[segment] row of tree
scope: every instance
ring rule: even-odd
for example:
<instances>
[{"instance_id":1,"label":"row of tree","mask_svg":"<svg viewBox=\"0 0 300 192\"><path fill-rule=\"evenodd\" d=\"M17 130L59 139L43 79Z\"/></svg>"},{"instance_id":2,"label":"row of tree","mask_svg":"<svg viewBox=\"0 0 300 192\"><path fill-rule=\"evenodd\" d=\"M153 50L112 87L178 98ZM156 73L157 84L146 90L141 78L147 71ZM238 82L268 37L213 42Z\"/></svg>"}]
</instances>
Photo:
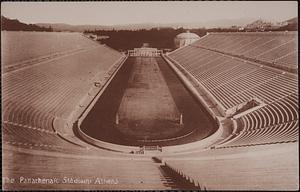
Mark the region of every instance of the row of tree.
<instances>
[{"instance_id":1,"label":"row of tree","mask_svg":"<svg viewBox=\"0 0 300 192\"><path fill-rule=\"evenodd\" d=\"M149 30L142 29L138 30L95 30L91 31L87 30L83 32L85 33L94 34L98 36L109 36L109 38L100 40L102 44L103 43L115 49L122 51L131 49L141 47L143 43L149 43L151 47L162 49L174 49L174 41L175 37L179 34L187 31L187 29L181 28L173 29L175 28L153 28ZM209 29L203 28L198 28L196 29L189 29L190 32L199 35L200 37L205 35L208 32L236 32L240 30L233 28L213 28Z\"/></svg>"},{"instance_id":2,"label":"row of tree","mask_svg":"<svg viewBox=\"0 0 300 192\"><path fill-rule=\"evenodd\" d=\"M99 36L109 36L109 38L101 40L101 42L115 49L122 51L132 49L137 47L141 47L143 43L149 43L151 47L162 49L170 49L174 48L174 39L178 34L187 31L182 28L175 29L171 28L153 28L149 30L142 29L138 30L105 30L85 31L85 33L90 33L95 34ZM204 29L189 30L201 36L206 35L206 30Z\"/></svg>"}]
</instances>

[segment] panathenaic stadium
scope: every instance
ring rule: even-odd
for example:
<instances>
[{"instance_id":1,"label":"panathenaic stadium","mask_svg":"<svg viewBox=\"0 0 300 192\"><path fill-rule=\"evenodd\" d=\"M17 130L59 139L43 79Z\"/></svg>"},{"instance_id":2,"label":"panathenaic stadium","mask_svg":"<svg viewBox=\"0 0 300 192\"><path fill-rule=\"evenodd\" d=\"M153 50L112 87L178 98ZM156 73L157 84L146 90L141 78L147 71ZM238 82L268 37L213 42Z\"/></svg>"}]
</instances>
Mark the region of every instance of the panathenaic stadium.
<instances>
[{"instance_id":1,"label":"panathenaic stadium","mask_svg":"<svg viewBox=\"0 0 300 192\"><path fill-rule=\"evenodd\" d=\"M122 53L88 38L80 33L56 32L14 32L2 31L2 159L2 183L5 190L79 189L124 190L138 189L165 190L179 189L204 190L297 190L299 186L299 165L298 140L299 136L298 77L298 32L231 32L209 33L187 45L166 53L158 49L145 46Z\"/></svg>"}]
</instances>

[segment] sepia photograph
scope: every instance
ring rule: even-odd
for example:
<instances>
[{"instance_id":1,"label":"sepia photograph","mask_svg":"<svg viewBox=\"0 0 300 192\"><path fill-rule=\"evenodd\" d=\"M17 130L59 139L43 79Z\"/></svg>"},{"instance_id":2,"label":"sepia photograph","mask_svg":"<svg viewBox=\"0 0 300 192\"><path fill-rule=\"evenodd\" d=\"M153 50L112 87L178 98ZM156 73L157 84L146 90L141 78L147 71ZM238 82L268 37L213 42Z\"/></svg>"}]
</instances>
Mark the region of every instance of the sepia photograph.
<instances>
[{"instance_id":1,"label":"sepia photograph","mask_svg":"<svg viewBox=\"0 0 300 192\"><path fill-rule=\"evenodd\" d=\"M44 1L3 1L1 5L1 87L2 191L88 190L107 191L123 190L222 191L299 191L299 124L298 63L298 1Z\"/></svg>"}]
</instances>

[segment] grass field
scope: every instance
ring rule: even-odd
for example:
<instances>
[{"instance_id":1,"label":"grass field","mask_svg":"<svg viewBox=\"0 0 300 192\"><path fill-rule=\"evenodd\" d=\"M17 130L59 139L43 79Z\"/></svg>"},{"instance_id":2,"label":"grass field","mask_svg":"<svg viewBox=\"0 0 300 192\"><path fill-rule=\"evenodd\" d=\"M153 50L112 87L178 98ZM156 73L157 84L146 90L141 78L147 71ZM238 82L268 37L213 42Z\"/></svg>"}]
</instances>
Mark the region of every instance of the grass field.
<instances>
[{"instance_id":1,"label":"grass field","mask_svg":"<svg viewBox=\"0 0 300 192\"><path fill-rule=\"evenodd\" d=\"M155 58L145 57L138 57L134 60L132 73L129 79L128 86L123 97L118 111L119 119L119 124L117 127L121 132L141 139L153 139L169 137L173 135L183 127L179 125L180 112L178 110L167 85L159 68Z\"/></svg>"}]
</instances>

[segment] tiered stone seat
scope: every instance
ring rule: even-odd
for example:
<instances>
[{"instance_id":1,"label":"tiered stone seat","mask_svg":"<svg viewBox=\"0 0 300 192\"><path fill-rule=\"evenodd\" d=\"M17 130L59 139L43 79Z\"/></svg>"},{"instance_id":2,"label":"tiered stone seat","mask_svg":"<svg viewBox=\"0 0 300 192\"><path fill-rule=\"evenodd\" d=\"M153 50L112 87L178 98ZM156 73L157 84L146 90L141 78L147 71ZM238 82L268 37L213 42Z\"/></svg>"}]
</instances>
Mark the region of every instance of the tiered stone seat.
<instances>
[{"instance_id":1,"label":"tiered stone seat","mask_svg":"<svg viewBox=\"0 0 300 192\"><path fill-rule=\"evenodd\" d=\"M230 54L236 55L259 60L274 64L297 68L297 63L295 59L294 59L289 62L285 62L285 60L278 59L282 57L286 57L297 50L297 33L293 32L272 32L268 33L254 32L247 33L246 32L242 33L211 33L193 44L193 46L197 46Z\"/></svg>"},{"instance_id":2,"label":"tiered stone seat","mask_svg":"<svg viewBox=\"0 0 300 192\"><path fill-rule=\"evenodd\" d=\"M70 52L72 50L86 49L91 47L98 46L98 43L92 41L85 37L79 33L50 32L22 32L2 31L1 36L3 40L2 44L3 56L3 63L5 66L10 65L14 65L18 63L38 58L45 57L50 57L58 53Z\"/></svg>"},{"instance_id":3,"label":"tiered stone seat","mask_svg":"<svg viewBox=\"0 0 300 192\"><path fill-rule=\"evenodd\" d=\"M258 56L257 58L261 60L263 60L269 62L273 62L277 59L284 56L289 54L296 50L297 44L298 43L294 40L293 40L286 43L274 48L259 55Z\"/></svg>"},{"instance_id":4,"label":"tiered stone seat","mask_svg":"<svg viewBox=\"0 0 300 192\"><path fill-rule=\"evenodd\" d=\"M203 190L236 190L240 191L247 190L297 190L299 177L298 170L298 144L294 143L286 143L288 144L274 145L265 145L234 148L224 148L204 151L182 155L171 156L163 158L167 165L181 176L197 184Z\"/></svg>"},{"instance_id":5,"label":"tiered stone seat","mask_svg":"<svg viewBox=\"0 0 300 192\"><path fill-rule=\"evenodd\" d=\"M90 40L77 34L66 39L62 34L62 42L67 41L72 44L75 38L80 38L77 42L90 47L84 51L79 52L75 54L25 68L23 68L3 74L3 107L4 113L3 117L6 137L6 142L11 142L27 143L43 145L54 145L61 149L69 144L61 138L54 132L53 125L54 118L66 119L92 87L94 86L94 82L101 80L101 84L105 82L110 68L123 56L118 52L113 50L105 46L97 44ZM87 40L92 45L85 45Z\"/></svg>"},{"instance_id":6,"label":"tiered stone seat","mask_svg":"<svg viewBox=\"0 0 300 192\"><path fill-rule=\"evenodd\" d=\"M233 140L225 145L227 147L260 144L286 142L297 141L298 137L298 129L299 123L297 110L298 102L296 93L295 93L274 102L248 114L237 119L239 123L237 124L239 132L237 137Z\"/></svg>"},{"instance_id":7,"label":"tiered stone seat","mask_svg":"<svg viewBox=\"0 0 300 192\"><path fill-rule=\"evenodd\" d=\"M288 142L297 140L296 130L298 129L298 112L297 98L298 84L297 75L292 75L288 73L235 57L233 57L219 52L237 54L241 54L243 49L248 48L248 54L252 56L256 55L263 59L270 59L283 58L295 49L295 33L277 33L273 34L269 33L218 33L210 34L191 45L185 47L169 54L169 57L180 65L196 79L204 87L208 90L226 111L254 98L258 99L267 105L238 119L238 123L237 131L239 135L234 138L233 143L226 141L229 146L241 145L260 144L273 142ZM240 141L238 137L244 137L244 134L249 139ZM198 57L198 59L189 59L190 56ZM256 41L256 46L253 45L252 41ZM192 53L192 55L187 55L187 53ZM270 138L267 137L270 133ZM259 137L261 139L254 139Z\"/></svg>"},{"instance_id":8,"label":"tiered stone seat","mask_svg":"<svg viewBox=\"0 0 300 192\"><path fill-rule=\"evenodd\" d=\"M28 148L30 147L36 149L52 151L58 151L63 152L63 149L73 148L78 149L73 145L63 140L62 138L58 137L56 133L52 131L46 130L41 128L37 128L32 126L22 125L17 123L9 122L3 122L3 137L4 143L24 148Z\"/></svg>"},{"instance_id":9,"label":"tiered stone seat","mask_svg":"<svg viewBox=\"0 0 300 192\"><path fill-rule=\"evenodd\" d=\"M188 60L184 58L173 57L173 53L169 55L184 67L188 71L207 89L223 104L226 109L233 107L254 97L256 97L267 103L285 96L296 90L297 90L297 82L296 78L287 76L279 72L238 60L230 57L216 53L212 53L213 60L207 61L206 58L196 60L192 63ZM208 51L200 48L193 48L196 50L202 55L203 50L207 56ZM273 94L269 94L271 91Z\"/></svg>"},{"instance_id":10,"label":"tiered stone seat","mask_svg":"<svg viewBox=\"0 0 300 192\"><path fill-rule=\"evenodd\" d=\"M283 44L287 44L286 43L291 41L291 40L295 41L295 39L291 39L289 38L283 37L283 39L276 37L276 38L274 37L273 39L263 44L259 44L258 46L253 48L253 49L248 51L242 54L245 55L247 57L254 58L258 58L258 56L263 54L263 53L267 52L272 49L275 48L277 48Z\"/></svg>"},{"instance_id":11,"label":"tiered stone seat","mask_svg":"<svg viewBox=\"0 0 300 192\"><path fill-rule=\"evenodd\" d=\"M65 189L72 190L150 190L169 190L174 189L174 185L167 176L165 177L160 170L159 164L153 162L151 158L145 158L141 157L135 158L125 154L114 154L103 151L97 154L89 153L82 154L50 153L46 154L41 151L33 153L29 153L27 149L25 153L19 152L14 152L12 156L10 151L6 149L3 159L4 164L2 169L3 175L19 179L20 177L29 178L56 178L59 180L59 184L43 183L21 183L17 182L13 183L6 183L3 185L4 189L25 190L31 190L35 189L44 190L61 190ZM88 183L82 181L87 181L91 181ZM11 166L11 162L13 162L13 166ZM22 161L24 158L26 162Z\"/></svg>"},{"instance_id":12,"label":"tiered stone seat","mask_svg":"<svg viewBox=\"0 0 300 192\"><path fill-rule=\"evenodd\" d=\"M285 55L285 56L280 57L274 60L276 61L273 62L277 63L281 63L287 66L294 67L298 67L298 65L295 66L295 60L297 64L298 62L297 63L298 59L298 51L294 51L290 53Z\"/></svg>"},{"instance_id":13,"label":"tiered stone seat","mask_svg":"<svg viewBox=\"0 0 300 192\"><path fill-rule=\"evenodd\" d=\"M230 108L237 105L237 104L250 100L253 96L246 94L242 94L247 90L253 88L259 84L257 82L261 83L266 82L277 75L278 74L259 68L255 68L247 70L247 68L245 68L245 72L241 75L236 75L229 81L220 85L215 86L211 91L220 101L226 108Z\"/></svg>"}]
</instances>

